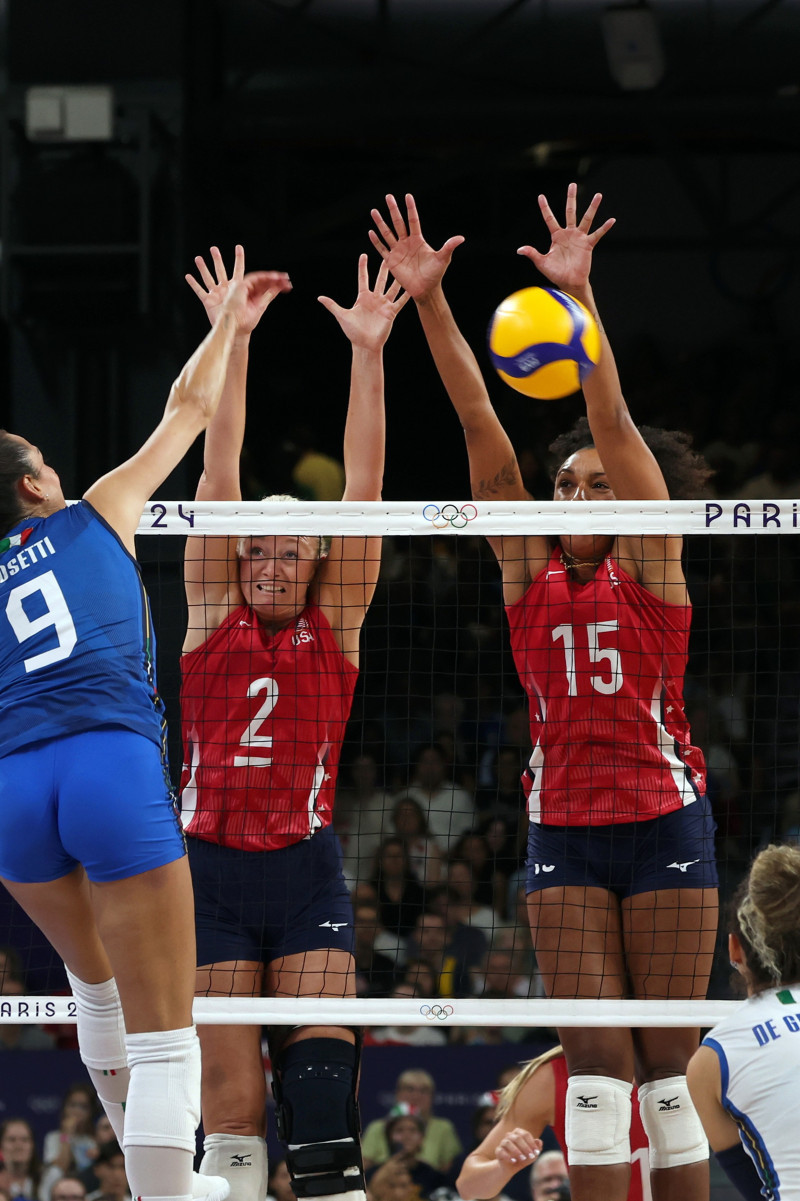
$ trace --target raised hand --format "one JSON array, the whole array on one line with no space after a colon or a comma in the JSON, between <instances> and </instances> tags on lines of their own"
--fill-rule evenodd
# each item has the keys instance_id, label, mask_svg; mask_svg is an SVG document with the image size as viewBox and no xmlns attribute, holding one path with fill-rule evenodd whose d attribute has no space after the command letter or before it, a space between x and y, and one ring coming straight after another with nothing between
<instances>
[{"instance_id":1,"label":"raised hand","mask_svg":"<svg viewBox=\"0 0 800 1201\"><path fill-rule=\"evenodd\" d=\"M240 278L233 278L226 282L224 296L215 306L212 326L224 314L230 314L236 323L237 332L249 334L255 326L272 299L287 288L281 285L282 279L289 280L283 273L269 272L250 272Z\"/></svg>"},{"instance_id":2,"label":"raised hand","mask_svg":"<svg viewBox=\"0 0 800 1201\"><path fill-rule=\"evenodd\" d=\"M577 185L572 182L568 188L564 227L559 225L544 195L538 197L539 207L551 237L551 246L545 255L528 245L520 247L517 253L528 257L538 269L557 287L569 292L584 288L588 285L593 250L597 243L615 223L615 218L609 218L595 231L591 232L591 226L602 199L600 192L595 194L580 222L576 224L576 207Z\"/></svg>"},{"instance_id":3,"label":"raised hand","mask_svg":"<svg viewBox=\"0 0 800 1201\"><path fill-rule=\"evenodd\" d=\"M385 260L380 266L373 289L369 284L367 254L361 254L358 265L358 293L354 306L349 309L343 308L329 297L319 296L319 301L336 319L353 346L371 350L379 350L387 340L397 313L403 308L409 298L409 293L401 291L401 284L395 279L389 285L389 270Z\"/></svg>"},{"instance_id":4,"label":"raised hand","mask_svg":"<svg viewBox=\"0 0 800 1201\"><path fill-rule=\"evenodd\" d=\"M541 1151L543 1145L540 1139L534 1137L526 1130L522 1128L515 1128L498 1143L494 1151L496 1160L505 1165L514 1166L514 1171L519 1171L537 1158Z\"/></svg>"},{"instance_id":5,"label":"raised hand","mask_svg":"<svg viewBox=\"0 0 800 1201\"><path fill-rule=\"evenodd\" d=\"M229 280L221 253L215 245L210 250L214 271L210 270L202 256L196 256L195 262L202 284L190 274L186 274L185 279L202 303L213 327L215 325L231 283L245 280L245 263L243 246L237 244L235 248L234 268ZM239 332L250 334L255 328L264 312L274 298L281 293L291 290L292 285L286 272L259 272L252 275L261 278L262 283L257 290L246 288L245 293L248 299L248 306L237 318Z\"/></svg>"},{"instance_id":6,"label":"raised hand","mask_svg":"<svg viewBox=\"0 0 800 1201\"><path fill-rule=\"evenodd\" d=\"M383 258L384 264L408 294L416 300L424 299L440 283L455 250L465 239L461 236L450 237L437 252L425 241L421 233L419 218L413 196L408 193L405 198L407 210L407 224L393 195L387 195L386 201L391 227L378 210L374 208L370 213L377 229L369 231L370 240Z\"/></svg>"}]
</instances>

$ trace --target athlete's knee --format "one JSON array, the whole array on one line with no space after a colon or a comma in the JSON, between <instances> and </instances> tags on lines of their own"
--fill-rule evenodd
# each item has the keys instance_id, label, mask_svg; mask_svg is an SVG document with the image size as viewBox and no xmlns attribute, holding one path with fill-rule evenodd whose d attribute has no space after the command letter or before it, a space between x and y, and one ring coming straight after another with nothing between
<instances>
[{"instance_id":1,"label":"athlete's knee","mask_svg":"<svg viewBox=\"0 0 800 1201\"><path fill-rule=\"evenodd\" d=\"M131 1075L126 1106L124 1146L167 1146L195 1152L195 1132L200 1120L200 1046L194 1026L187 1028L127 1035L125 1040Z\"/></svg>"},{"instance_id":2,"label":"athlete's knee","mask_svg":"<svg viewBox=\"0 0 800 1201\"><path fill-rule=\"evenodd\" d=\"M282 1047L273 1058L276 1117L279 1135L288 1146L287 1162L296 1196L300 1198L344 1197L348 1194L362 1196L364 1192L363 1165L360 1144L360 1128L356 1091L358 1072L359 1045L337 1038L311 1038Z\"/></svg>"},{"instance_id":3,"label":"athlete's knee","mask_svg":"<svg viewBox=\"0 0 800 1201\"><path fill-rule=\"evenodd\" d=\"M613 1077L596 1075L580 1075L569 1078L566 1100L566 1135L569 1163L575 1165L604 1165L630 1162L630 1131L632 1107L631 1103L632 1085Z\"/></svg>"},{"instance_id":4,"label":"athlete's knee","mask_svg":"<svg viewBox=\"0 0 800 1201\"><path fill-rule=\"evenodd\" d=\"M651 1169L664 1169L702 1161L708 1158L708 1145L702 1125L691 1101L685 1075L676 1075L665 1079L644 1083L638 1091L641 1120L649 1141Z\"/></svg>"}]
</instances>

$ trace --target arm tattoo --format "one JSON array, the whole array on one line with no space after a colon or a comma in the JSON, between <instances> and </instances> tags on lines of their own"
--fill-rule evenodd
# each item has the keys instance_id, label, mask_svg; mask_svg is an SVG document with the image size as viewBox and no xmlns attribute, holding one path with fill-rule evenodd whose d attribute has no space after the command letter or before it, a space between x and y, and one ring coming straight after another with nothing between
<instances>
[{"instance_id":1,"label":"arm tattoo","mask_svg":"<svg viewBox=\"0 0 800 1201\"><path fill-rule=\"evenodd\" d=\"M491 479L483 479L473 484L472 493L474 499L479 500L490 499L499 495L507 488L513 486L519 486L521 481L516 457L512 456Z\"/></svg>"}]
</instances>

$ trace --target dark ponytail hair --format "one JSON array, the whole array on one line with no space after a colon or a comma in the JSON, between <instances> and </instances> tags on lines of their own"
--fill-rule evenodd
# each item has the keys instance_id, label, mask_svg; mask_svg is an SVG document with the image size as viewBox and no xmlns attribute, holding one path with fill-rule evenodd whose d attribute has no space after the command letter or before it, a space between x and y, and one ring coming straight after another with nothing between
<instances>
[{"instance_id":1,"label":"dark ponytail hair","mask_svg":"<svg viewBox=\"0 0 800 1201\"><path fill-rule=\"evenodd\" d=\"M16 486L23 475L33 473L27 448L21 443L13 440L6 430L0 430L0 537L4 537L9 530L23 518L24 512Z\"/></svg>"}]
</instances>

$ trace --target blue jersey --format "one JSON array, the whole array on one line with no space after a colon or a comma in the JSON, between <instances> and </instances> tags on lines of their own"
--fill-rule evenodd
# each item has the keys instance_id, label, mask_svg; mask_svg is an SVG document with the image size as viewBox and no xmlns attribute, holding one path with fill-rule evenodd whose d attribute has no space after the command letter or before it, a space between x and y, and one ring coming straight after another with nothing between
<instances>
[{"instance_id":1,"label":"blue jersey","mask_svg":"<svg viewBox=\"0 0 800 1201\"><path fill-rule=\"evenodd\" d=\"M164 748L166 728L163 705L156 688L154 636L148 601L137 565L112 529L87 502L82 501L44 518L30 517L14 526L0 555L0 756L41 741L105 726L119 726L141 734Z\"/></svg>"}]
</instances>

